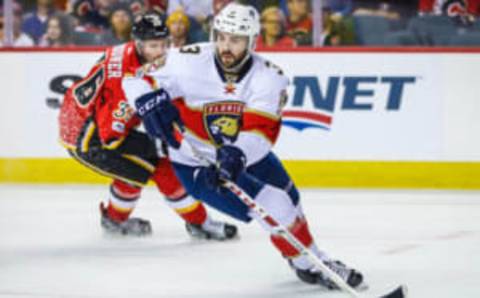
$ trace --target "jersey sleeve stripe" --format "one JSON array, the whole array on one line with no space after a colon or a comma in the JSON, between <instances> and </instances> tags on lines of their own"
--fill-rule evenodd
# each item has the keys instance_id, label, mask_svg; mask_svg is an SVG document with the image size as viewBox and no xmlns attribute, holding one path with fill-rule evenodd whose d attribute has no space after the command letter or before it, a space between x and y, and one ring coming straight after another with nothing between
<instances>
[{"instance_id":1,"label":"jersey sleeve stripe","mask_svg":"<svg viewBox=\"0 0 480 298\"><path fill-rule=\"evenodd\" d=\"M203 115L202 110L191 108L187 106L183 99L175 99L174 102L175 106L179 109L180 114L186 128L190 131L197 137L202 140L211 141L208 134L204 127Z\"/></svg>"},{"instance_id":2,"label":"jersey sleeve stripe","mask_svg":"<svg viewBox=\"0 0 480 298\"><path fill-rule=\"evenodd\" d=\"M246 109L245 107L244 113L256 114L263 117L268 118L272 120L279 120L280 118L280 116L263 111L256 109L248 107Z\"/></svg>"},{"instance_id":3,"label":"jersey sleeve stripe","mask_svg":"<svg viewBox=\"0 0 480 298\"><path fill-rule=\"evenodd\" d=\"M245 111L243 115L243 122L242 131L251 132L259 134L265 137L270 143L274 144L278 136L280 129L280 118L275 119L256 113L248 112L250 111Z\"/></svg>"}]
</instances>

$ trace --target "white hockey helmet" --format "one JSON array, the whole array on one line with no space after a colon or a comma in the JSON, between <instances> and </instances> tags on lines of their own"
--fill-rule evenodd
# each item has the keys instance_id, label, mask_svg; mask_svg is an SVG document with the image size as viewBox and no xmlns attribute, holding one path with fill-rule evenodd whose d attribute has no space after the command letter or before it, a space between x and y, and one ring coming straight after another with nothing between
<instances>
[{"instance_id":1,"label":"white hockey helmet","mask_svg":"<svg viewBox=\"0 0 480 298\"><path fill-rule=\"evenodd\" d=\"M253 52L256 39L260 32L260 20L258 12L253 6L245 5L233 2L223 8L214 18L212 35L213 40L216 36L215 31L224 32L249 37L249 50Z\"/></svg>"}]
</instances>

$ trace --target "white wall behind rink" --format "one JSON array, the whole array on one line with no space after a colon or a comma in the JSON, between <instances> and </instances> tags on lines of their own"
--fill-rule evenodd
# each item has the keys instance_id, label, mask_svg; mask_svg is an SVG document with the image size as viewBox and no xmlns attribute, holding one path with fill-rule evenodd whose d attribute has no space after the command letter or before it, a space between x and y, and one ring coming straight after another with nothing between
<instances>
[{"instance_id":1,"label":"white wall behind rink","mask_svg":"<svg viewBox=\"0 0 480 298\"><path fill-rule=\"evenodd\" d=\"M337 91L335 98L335 108L332 112L314 109L311 89L306 90L302 106L296 106L294 110L318 112L332 116L332 121L329 130L310 128L300 131L284 126L275 150L283 159L341 160L470 161L480 161L480 53L298 53L263 53L262 55L281 67L293 81L289 89L290 101L286 108L291 109L297 85L292 84L307 77L318 79L320 90L324 96L329 86ZM36 157L67 157L58 142L57 111L47 107L45 101L47 97L62 98L50 90L50 81L56 76L70 74L83 76L100 56L101 52L0 52L0 80L2 87L2 108L0 112L0 158ZM386 110L387 99L391 91L391 85L382 82L382 78L407 77L414 78L414 83L404 84L399 109ZM354 106L367 106L367 109L341 109L346 97L348 80L360 80L356 90L365 93L354 96Z\"/></svg>"}]
</instances>

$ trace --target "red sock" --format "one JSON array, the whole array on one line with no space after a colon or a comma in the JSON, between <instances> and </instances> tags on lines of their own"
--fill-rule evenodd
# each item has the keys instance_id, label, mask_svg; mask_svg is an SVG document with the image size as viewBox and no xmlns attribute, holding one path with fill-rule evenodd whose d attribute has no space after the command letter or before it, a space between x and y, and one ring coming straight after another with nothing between
<instances>
[{"instance_id":1,"label":"red sock","mask_svg":"<svg viewBox=\"0 0 480 298\"><path fill-rule=\"evenodd\" d=\"M203 224L207 217L207 213L203 204L187 194L185 189L176 176L172 166L169 160L165 158L160 159L152 179L156 184L159 191L165 195L169 206L181 217L187 222L193 224Z\"/></svg>"},{"instance_id":2,"label":"red sock","mask_svg":"<svg viewBox=\"0 0 480 298\"><path fill-rule=\"evenodd\" d=\"M111 186L110 190L110 194L109 203L107 207L107 215L115 221L120 222L127 220L135 207L136 203L140 196L141 188L128 184L119 180L114 180Z\"/></svg>"},{"instance_id":3,"label":"red sock","mask_svg":"<svg viewBox=\"0 0 480 298\"><path fill-rule=\"evenodd\" d=\"M303 244L308 247L313 243L313 239L310 233L307 222L304 218L297 218L293 225L289 227L289 231ZM271 240L275 247L281 252L284 257L288 258L292 258L299 255L299 251L294 247L286 240L282 236L272 235Z\"/></svg>"},{"instance_id":4,"label":"red sock","mask_svg":"<svg viewBox=\"0 0 480 298\"><path fill-rule=\"evenodd\" d=\"M200 225L204 223L207 218L207 213L206 209L202 203L194 199L192 196L187 195L177 199L167 198L167 202L170 207L181 217L187 222L191 224L195 224Z\"/></svg>"}]
</instances>

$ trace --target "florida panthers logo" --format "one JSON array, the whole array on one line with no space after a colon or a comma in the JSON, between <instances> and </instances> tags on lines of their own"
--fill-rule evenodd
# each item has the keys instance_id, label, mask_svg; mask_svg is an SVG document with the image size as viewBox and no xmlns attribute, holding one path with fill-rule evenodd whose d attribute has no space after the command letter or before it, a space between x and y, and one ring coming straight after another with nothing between
<instances>
[{"instance_id":1,"label":"florida panthers logo","mask_svg":"<svg viewBox=\"0 0 480 298\"><path fill-rule=\"evenodd\" d=\"M244 107L244 103L240 102L217 102L215 103L204 105L204 111L203 115L204 119L204 124L210 139L214 144L219 145L226 143L230 143L235 141L241 128L241 119Z\"/></svg>"}]
</instances>

